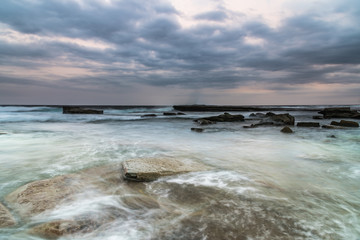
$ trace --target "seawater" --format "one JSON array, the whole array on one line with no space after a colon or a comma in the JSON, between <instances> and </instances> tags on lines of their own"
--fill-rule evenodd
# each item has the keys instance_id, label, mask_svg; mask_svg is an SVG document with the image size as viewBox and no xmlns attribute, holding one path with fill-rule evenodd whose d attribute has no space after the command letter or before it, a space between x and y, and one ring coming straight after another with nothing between
<instances>
[{"instance_id":1,"label":"seawater","mask_svg":"<svg viewBox=\"0 0 360 240\"><path fill-rule=\"evenodd\" d=\"M360 128L336 130L293 127L295 134L282 134L279 127L262 127L251 129L242 128L254 121L236 123L222 123L206 126L203 133L192 132L189 128L197 126L192 120L200 117L221 114L205 112L188 112L184 115L162 116L162 112L173 111L172 107L115 109L105 109L104 115L64 115L60 107L38 107L2 106L0 110L0 132L7 134L0 135L0 201L6 205L4 197L19 187L30 182L75 172L92 167L121 162L133 158L166 156L184 160L190 159L212 166L211 170L166 177L144 184L143 191L161 203L162 208L136 210L127 208L118 199L118 194L83 193L72 205L62 206L26 221L19 219L15 227L0 229L0 239L42 239L28 234L27 230L40 221L45 222L54 219L68 219L75 215L95 212L105 205L127 212L93 232L82 235L66 236L60 239L257 239L360 239ZM315 111L297 111L295 106L291 113L298 121L310 121ZM156 113L156 118L142 118L142 114ZM331 120L316 120L327 125ZM248 117L250 113L235 113Z\"/></svg>"}]
</instances>

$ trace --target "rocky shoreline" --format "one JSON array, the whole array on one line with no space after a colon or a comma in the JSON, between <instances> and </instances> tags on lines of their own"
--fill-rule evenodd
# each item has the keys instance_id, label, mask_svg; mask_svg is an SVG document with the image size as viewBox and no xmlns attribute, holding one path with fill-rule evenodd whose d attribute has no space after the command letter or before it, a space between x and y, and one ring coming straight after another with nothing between
<instances>
[{"instance_id":1,"label":"rocky shoreline","mask_svg":"<svg viewBox=\"0 0 360 240\"><path fill-rule=\"evenodd\" d=\"M5 196L5 200L9 208L0 203L0 228L16 226L16 222L11 212L13 211L21 220L26 222L35 217L55 209L61 206L72 205L79 195L88 192L95 194L110 195L116 198L131 209L142 209L161 208L161 205L153 198L142 191L144 187L143 182L153 181L160 177L197 171L202 171L209 170L210 167L198 162L189 161L185 162L172 158L144 158L130 159L118 164L107 165L86 169L76 173L57 176L53 178L31 182L22 186ZM125 214L121 210L105 206L101 211L101 214L93 214L78 215L65 219L59 219L47 222L42 222L28 230L28 233L48 239L54 239L71 234L82 234L91 232Z\"/></svg>"}]
</instances>

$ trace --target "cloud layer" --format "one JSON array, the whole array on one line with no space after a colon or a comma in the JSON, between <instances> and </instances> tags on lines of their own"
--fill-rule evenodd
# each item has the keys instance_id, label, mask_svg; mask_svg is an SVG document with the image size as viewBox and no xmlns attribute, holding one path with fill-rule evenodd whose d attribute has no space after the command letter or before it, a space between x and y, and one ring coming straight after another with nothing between
<instances>
[{"instance_id":1,"label":"cloud layer","mask_svg":"<svg viewBox=\"0 0 360 240\"><path fill-rule=\"evenodd\" d=\"M167 96L151 102L164 104L184 101L187 94L202 92L206 103L223 103L239 104L236 95L245 94L257 96L264 91L269 96L299 94L307 92L304 97L312 92L319 103L360 103L360 98L353 89L360 90L360 6L360 1L320 1L317 5L283 5L288 14L274 27L262 17L228 9L225 3L219 4L210 11L205 11L189 16L169 1L153 0L145 1L55 0L5 0L0 3L0 82L1 90L0 103L6 103L23 101L65 103L72 97L74 103L85 103L98 104L147 103L151 97L145 98L146 92ZM189 27L181 23L185 17L191 22ZM343 99L335 93L337 89L344 93ZM284 104L306 103L298 100ZM324 99L318 99L323 93Z\"/></svg>"}]
</instances>

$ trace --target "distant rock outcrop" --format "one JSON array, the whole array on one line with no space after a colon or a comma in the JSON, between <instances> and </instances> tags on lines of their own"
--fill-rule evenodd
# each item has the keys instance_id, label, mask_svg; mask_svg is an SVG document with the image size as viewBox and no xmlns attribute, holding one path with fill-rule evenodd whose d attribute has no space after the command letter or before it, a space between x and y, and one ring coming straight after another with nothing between
<instances>
[{"instance_id":1,"label":"distant rock outcrop","mask_svg":"<svg viewBox=\"0 0 360 240\"><path fill-rule=\"evenodd\" d=\"M157 117L157 115L155 114L145 114L141 116L142 118L151 117Z\"/></svg>"},{"instance_id":2,"label":"distant rock outcrop","mask_svg":"<svg viewBox=\"0 0 360 240\"><path fill-rule=\"evenodd\" d=\"M324 110L318 112L321 114L323 114L323 117L326 118L351 118L360 119L360 114L359 112L355 110L351 110L350 107L338 107L334 108L324 108Z\"/></svg>"},{"instance_id":3,"label":"distant rock outcrop","mask_svg":"<svg viewBox=\"0 0 360 240\"><path fill-rule=\"evenodd\" d=\"M229 113L225 113L217 116L213 116L204 118L197 119L193 121L201 123L205 120L212 122L231 122L244 121L244 116L242 115L233 115ZM208 124L210 123L208 122L207 122Z\"/></svg>"},{"instance_id":4,"label":"distant rock outcrop","mask_svg":"<svg viewBox=\"0 0 360 240\"><path fill-rule=\"evenodd\" d=\"M63 114L103 114L103 110L87 109L88 108L78 107L64 106L63 109Z\"/></svg>"},{"instance_id":5,"label":"distant rock outcrop","mask_svg":"<svg viewBox=\"0 0 360 240\"><path fill-rule=\"evenodd\" d=\"M322 125L322 128L327 129L344 129L344 127L332 125Z\"/></svg>"},{"instance_id":6,"label":"distant rock outcrop","mask_svg":"<svg viewBox=\"0 0 360 240\"><path fill-rule=\"evenodd\" d=\"M332 125L344 127L359 127L359 123L358 122L343 120L339 121L341 122L332 121L331 124Z\"/></svg>"},{"instance_id":7,"label":"distant rock outcrop","mask_svg":"<svg viewBox=\"0 0 360 240\"><path fill-rule=\"evenodd\" d=\"M205 130L202 128L191 128L191 131L199 132L203 132Z\"/></svg>"},{"instance_id":8,"label":"distant rock outcrop","mask_svg":"<svg viewBox=\"0 0 360 240\"><path fill-rule=\"evenodd\" d=\"M16 224L15 220L11 213L10 212L5 206L0 203L0 228L9 227L10 227Z\"/></svg>"},{"instance_id":9,"label":"distant rock outcrop","mask_svg":"<svg viewBox=\"0 0 360 240\"><path fill-rule=\"evenodd\" d=\"M178 114L174 112L173 112L164 112L163 115L166 116L173 116Z\"/></svg>"},{"instance_id":10,"label":"distant rock outcrop","mask_svg":"<svg viewBox=\"0 0 360 240\"><path fill-rule=\"evenodd\" d=\"M320 127L320 124L317 122L298 122L296 126L299 127Z\"/></svg>"},{"instance_id":11,"label":"distant rock outcrop","mask_svg":"<svg viewBox=\"0 0 360 240\"><path fill-rule=\"evenodd\" d=\"M295 118L291 115L287 113L286 114L282 114L266 113L267 117L266 117L256 124L252 124L254 125L254 127L265 125L294 125L295 121Z\"/></svg>"}]
</instances>

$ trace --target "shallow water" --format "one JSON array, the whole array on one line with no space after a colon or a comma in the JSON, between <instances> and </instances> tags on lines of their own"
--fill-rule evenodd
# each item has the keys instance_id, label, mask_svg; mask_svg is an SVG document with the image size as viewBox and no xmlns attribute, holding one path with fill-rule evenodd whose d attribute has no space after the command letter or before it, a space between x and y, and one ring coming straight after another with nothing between
<instances>
[{"instance_id":1,"label":"shallow water","mask_svg":"<svg viewBox=\"0 0 360 240\"><path fill-rule=\"evenodd\" d=\"M86 214L98 215L106 208L111 208L115 219L92 232L67 236L61 239L350 239L360 239L360 129L329 130L318 128L293 128L294 134L287 135L280 132L281 127L262 127L244 130L243 125L249 125L252 121L237 123L222 123L206 126L203 133L192 132L189 128L197 126L191 120L203 116L215 115L219 113L185 113L188 115L163 116L161 112L172 111L171 107L163 108L136 108L125 110L106 109L103 115L64 115L59 107L0 107L0 132L7 133L0 136L0 201L6 204L4 197L17 188L30 182L79 171L90 167L108 164L117 164L130 158L169 156L185 161L192 160L212 166L211 170L161 178L157 181L136 186L138 190L156 200L160 207L154 208L134 208L125 203L123 197L128 195L121 185L115 194L105 194L98 192L82 192L72 204L59 206L55 209L25 221L15 214L19 222L15 227L0 229L0 239L42 239L28 234L27 229L41 222L57 219L66 219ZM297 121L311 121L316 112L295 111L289 113L295 116ZM142 118L141 114L158 113L157 118ZM327 124L332 120L317 120L322 124ZM247 117L251 113L240 113Z\"/></svg>"}]
</instances>

